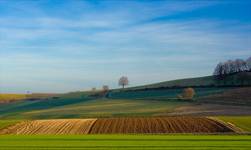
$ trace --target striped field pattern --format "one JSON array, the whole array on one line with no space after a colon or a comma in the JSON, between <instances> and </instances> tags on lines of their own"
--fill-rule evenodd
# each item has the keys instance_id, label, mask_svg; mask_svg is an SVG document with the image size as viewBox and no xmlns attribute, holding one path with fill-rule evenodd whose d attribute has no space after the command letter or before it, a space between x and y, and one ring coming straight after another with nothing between
<instances>
[{"instance_id":1,"label":"striped field pattern","mask_svg":"<svg viewBox=\"0 0 251 150\"><path fill-rule=\"evenodd\" d=\"M94 134L155 134L178 133L218 133L235 132L235 130L223 123L216 120L204 117L131 117L129 118L111 118L89 119L62 119L42 120L24 121L0 130L0 134L29 135L55 135Z\"/></svg>"}]
</instances>

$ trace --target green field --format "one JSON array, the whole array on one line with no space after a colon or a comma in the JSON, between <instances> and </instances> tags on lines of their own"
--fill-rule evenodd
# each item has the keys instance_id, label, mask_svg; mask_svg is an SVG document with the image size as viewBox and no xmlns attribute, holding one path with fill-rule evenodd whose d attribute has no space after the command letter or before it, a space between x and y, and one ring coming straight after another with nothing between
<instances>
[{"instance_id":1,"label":"green field","mask_svg":"<svg viewBox=\"0 0 251 150\"><path fill-rule=\"evenodd\" d=\"M233 88L214 87L209 88L195 88L196 95L193 101L189 100L180 100L175 97L183 91L180 88L176 89L153 90L141 91L111 91L108 98L100 97L91 97L85 92L78 92L63 94L55 98L51 97L46 99L34 100L19 101L7 104L0 105L0 119L39 119L72 118L79 118L102 117L132 116L159 116L166 115L174 111L175 109L186 106L193 106L197 107L200 102L199 98L205 96L214 94L221 93L227 90L231 90Z\"/></svg>"},{"instance_id":2,"label":"green field","mask_svg":"<svg viewBox=\"0 0 251 150\"><path fill-rule=\"evenodd\" d=\"M137 91L129 91L125 90L117 91L111 91L109 94L109 98L124 99L165 99L176 99L177 97L177 95L181 94L183 90L183 88L173 88L171 89L156 89ZM195 99L199 97L206 96L213 94L218 94L230 89L234 89L230 87L205 87L203 88L194 88L195 92Z\"/></svg>"},{"instance_id":3,"label":"green field","mask_svg":"<svg viewBox=\"0 0 251 150\"><path fill-rule=\"evenodd\" d=\"M220 119L224 121L225 122L229 122L233 124L247 132L251 132L251 116L220 116L222 117L217 117Z\"/></svg>"},{"instance_id":4,"label":"green field","mask_svg":"<svg viewBox=\"0 0 251 150\"><path fill-rule=\"evenodd\" d=\"M0 150L10 149L14 150L16 149L20 150L20 149L24 150L45 149L49 150L54 149L66 150L71 149L105 149L109 150L114 149L131 149L135 150L142 149L146 149L150 150L155 149L161 150L166 149L175 149L179 150L184 149L193 149L202 150L217 149L234 150L232 149L241 150L246 150L251 149L251 136L245 135L86 135L64 136L15 136L10 135L6 136L0 136Z\"/></svg>"},{"instance_id":5,"label":"green field","mask_svg":"<svg viewBox=\"0 0 251 150\"><path fill-rule=\"evenodd\" d=\"M142 116L165 115L170 112L179 107L183 106L194 105L197 97L213 94L217 94L229 89L230 88L221 88L213 87L211 88L195 88L196 94L195 101L191 101L179 100L176 98L178 94L182 93L182 89L178 88L179 89L152 90L142 91L120 91L122 92L115 91L111 91L108 98L96 97L90 97L87 92L78 92L63 94L56 98L50 97L46 99L32 100L20 101L2 105L0 105L0 119L35 119L58 118L75 118L98 117L123 116Z\"/></svg>"},{"instance_id":6,"label":"green field","mask_svg":"<svg viewBox=\"0 0 251 150\"><path fill-rule=\"evenodd\" d=\"M77 101L77 103L72 103L65 105L54 107L47 106L46 109L28 109L34 106L34 102L29 105L22 105L19 107L20 109L13 108L7 109L8 105L3 111L4 113L0 117L0 118L5 119L38 119L71 118L78 118L97 117L101 117L124 116L143 116L162 115L172 111L175 108L179 106L190 105L192 102L175 101L177 100L172 101L160 100L147 100L115 99L97 99L93 100L87 100ZM42 102L38 106L43 107ZM61 102L65 102L63 99Z\"/></svg>"}]
</instances>

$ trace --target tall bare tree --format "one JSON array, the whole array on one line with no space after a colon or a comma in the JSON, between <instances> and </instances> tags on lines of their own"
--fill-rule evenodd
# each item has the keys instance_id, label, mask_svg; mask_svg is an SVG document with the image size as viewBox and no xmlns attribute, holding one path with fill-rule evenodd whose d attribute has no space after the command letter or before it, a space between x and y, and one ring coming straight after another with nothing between
<instances>
[{"instance_id":1,"label":"tall bare tree","mask_svg":"<svg viewBox=\"0 0 251 150\"><path fill-rule=\"evenodd\" d=\"M123 88L130 83L129 82L129 81L127 77L126 76L122 76L119 80L118 82L119 86L122 86Z\"/></svg>"},{"instance_id":2,"label":"tall bare tree","mask_svg":"<svg viewBox=\"0 0 251 150\"><path fill-rule=\"evenodd\" d=\"M245 61L241 59L236 59L235 61L237 72L247 71L248 69L248 67L246 61Z\"/></svg>"},{"instance_id":3,"label":"tall bare tree","mask_svg":"<svg viewBox=\"0 0 251 150\"><path fill-rule=\"evenodd\" d=\"M97 91L96 90L96 88L94 87L90 90L93 92Z\"/></svg>"},{"instance_id":4,"label":"tall bare tree","mask_svg":"<svg viewBox=\"0 0 251 150\"><path fill-rule=\"evenodd\" d=\"M223 68L224 70L223 63L221 62L219 63L218 63L214 71L213 75L218 76L222 76L223 74Z\"/></svg>"},{"instance_id":5,"label":"tall bare tree","mask_svg":"<svg viewBox=\"0 0 251 150\"><path fill-rule=\"evenodd\" d=\"M251 71L251 57L249 57L246 61L246 63L248 67L249 71Z\"/></svg>"},{"instance_id":6,"label":"tall bare tree","mask_svg":"<svg viewBox=\"0 0 251 150\"><path fill-rule=\"evenodd\" d=\"M246 71L250 70L249 69L247 62L241 59L237 59L233 61L232 60L228 60L228 61L221 63L223 62L218 63L214 71L213 75L222 77L223 76L233 73L241 72Z\"/></svg>"}]
</instances>

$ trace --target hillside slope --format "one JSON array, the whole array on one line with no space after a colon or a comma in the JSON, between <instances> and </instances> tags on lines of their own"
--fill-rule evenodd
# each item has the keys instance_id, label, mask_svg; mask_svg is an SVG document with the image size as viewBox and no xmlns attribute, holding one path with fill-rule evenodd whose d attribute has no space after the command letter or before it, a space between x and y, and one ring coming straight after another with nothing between
<instances>
[{"instance_id":1,"label":"hillside slope","mask_svg":"<svg viewBox=\"0 0 251 150\"><path fill-rule=\"evenodd\" d=\"M57 95L48 95L49 97L39 95L38 99L34 98L15 102L7 104L0 104L0 119L41 119L66 118L101 117L128 116L156 116L188 114L199 115L209 115L207 114L220 115L243 114L247 115L251 114L251 102L250 95L251 87L242 88L241 85L248 86L251 80L244 79L246 80L241 80L242 73L237 73L226 77L224 80L216 81L212 76L188 79L177 80L164 82L138 87L123 89L124 90L119 89L111 90L106 96L98 94L93 94L93 92L75 92ZM196 95L192 101L181 100L177 98L177 95L181 94L183 89L188 86L190 86L194 88ZM249 77L251 73L244 73Z\"/></svg>"},{"instance_id":2,"label":"hillside slope","mask_svg":"<svg viewBox=\"0 0 251 150\"><path fill-rule=\"evenodd\" d=\"M201 97L197 99L201 102L208 103L214 103L226 105L226 104L237 105L251 106L251 88L249 87L242 87L244 88L239 88L235 89L227 90L222 93L215 94L209 95L202 97Z\"/></svg>"},{"instance_id":3,"label":"hillside slope","mask_svg":"<svg viewBox=\"0 0 251 150\"><path fill-rule=\"evenodd\" d=\"M217 79L213 76L209 76L193 78L181 79L169 81L162 82L146 85L134 87L127 88L124 90L140 90L144 89L161 88L166 88L181 87L185 87L204 86L251 86L251 72L240 72L242 73L237 73L226 76L224 79Z\"/></svg>"}]
</instances>

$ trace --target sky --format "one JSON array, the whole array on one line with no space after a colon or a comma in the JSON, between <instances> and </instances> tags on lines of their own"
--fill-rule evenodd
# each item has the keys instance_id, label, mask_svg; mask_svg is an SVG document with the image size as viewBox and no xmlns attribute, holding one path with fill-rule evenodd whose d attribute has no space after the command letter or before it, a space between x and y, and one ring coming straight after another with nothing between
<instances>
[{"instance_id":1,"label":"sky","mask_svg":"<svg viewBox=\"0 0 251 150\"><path fill-rule=\"evenodd\" d=\"M171 1L157 0L153 1L147 0L88 0L0 0L0 93L23 93L27 91L36 92L63 92L87 90L93 87L100 88L104 85L114 88L118 88L118 79L122 76L127 76L129 80L129 86L134 86L176 79L211 75L218 62L237 58L246 59L251 56L251 0L238 1L234 0L209 0L193 1L183 0Z\"/></svg>"}]
</instances>

